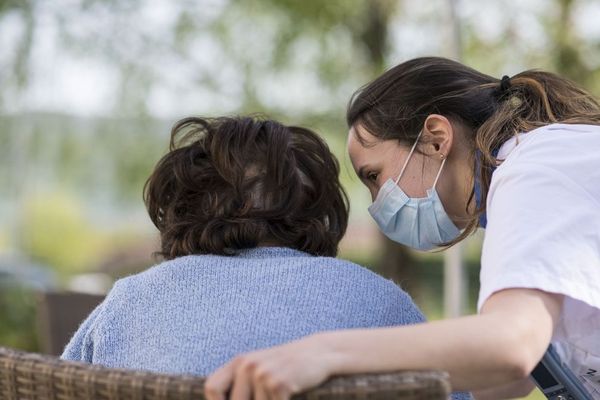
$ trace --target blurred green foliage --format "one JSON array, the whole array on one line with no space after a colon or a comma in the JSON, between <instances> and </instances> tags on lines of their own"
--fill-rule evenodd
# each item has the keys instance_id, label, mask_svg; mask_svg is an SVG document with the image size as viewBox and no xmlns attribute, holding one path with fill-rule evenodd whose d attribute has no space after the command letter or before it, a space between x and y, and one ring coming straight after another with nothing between
<instances>
[{"instance_id":1,"label":"blurred green foliage","mask_svg":"<svg viewBox=\"0 0 600 400\"><path fill-rule=\"evenodd\" d=\"M65 193L46 193L30 197L24 207L24 217L21 225L24 251L34 260L43 264L53 266L60 275L64 277L88 270L90 266L96 263L110 239L87 220L78 199Z\"/></svg>"},{"instance_id":2,"label":"blurred green foliage","mask_svg":"<svg viewBox=\"0 0 600 400\"><path fill-rule=\"evenodd\" d=\"M35 300L34 293L27 289L15 285L7 286L0 285L0 319L0 345L32 351L38 351L39 346L36 334L36 323Z\"/></svg>"}]
</instances>

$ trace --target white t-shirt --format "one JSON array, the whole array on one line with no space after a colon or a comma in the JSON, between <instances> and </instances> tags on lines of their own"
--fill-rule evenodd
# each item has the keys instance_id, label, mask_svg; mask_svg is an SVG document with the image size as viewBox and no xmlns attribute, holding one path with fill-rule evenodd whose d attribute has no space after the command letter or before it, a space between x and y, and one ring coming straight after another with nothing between
<instances>
[{"instance_id":1,"label":"white t-shirt","mask_svg":"<svg viewBox=\"0 0 600 400\"><path fill-rule=\"evenodd\" d=\"M532 288L565 295L563 309L552 339L553 343L562 359L596 397L600 398L600 126L590 125L552 124L521 135L506 142L499 151L498 158L505 160L493 173L487 201L487 224L482 253L478 310L493 292L509 288Z\"/></svg>"}]
</instances>

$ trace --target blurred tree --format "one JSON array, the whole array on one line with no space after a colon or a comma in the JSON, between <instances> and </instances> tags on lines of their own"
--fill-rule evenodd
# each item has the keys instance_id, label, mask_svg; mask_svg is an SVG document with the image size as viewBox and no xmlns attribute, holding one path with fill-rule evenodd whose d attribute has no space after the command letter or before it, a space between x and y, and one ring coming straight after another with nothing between
<instances>
[{"instance_id":1,"label":"blurred tree","mask_svg":"<svg viewBox=\"0 0 600 400\"><path fill-rule=\"evenodd\" d=\"M227 0L221 1L77 0L64 3L35 0L0 0L0 25L8 15L22 22L13 49L0 54L3 68L0 105L26 103L24 92L31 74L30 55L41 35L36 35L41 20L45 27L56 27L59 57L88 61L106 70L114 90L108 110L114 117L90 120L68 119L58 116L0 116L0 185L11 188L35 179L48 186L63 185L85 198L87 203L140 205L141 187L156 160L166 149L168 124L150 117L166 109L161 115L182 115L192 113L241 113L263 111L291 122L306 124L324 133L337 154L343 157L346 130L343 107L354 90L399 59L427 53L445 54L447 17L444 0L422 3L391 0L302 0ZM540 7L529 1L516 4L506 0L490 3L463 1L458 4L466 62L497 77L523 65L554 69L597 88L598 64L592 56L599 44L575 31L572 21L575 9L594 3L590 0L555 0L552 7ZM378 270L409 287L413 280L408 252L386 240ZM398 29L409 29L419 34L418 39L400 48ZM342 177L350 192L364 190L357 181Z\"/></svg>"},{"instance_id":2,"label":"blurred tree","mask_svg":"<svg viewBox=\"0 0 600 400\"><path fill-rule=\"evenodd\" d=\"M34 0L0 0L0 16L10 13L17 14L23 22L23 27L20 36L15 44L14 53L13 57L9 60L9 64L4 70L4 76L0 74L0 83L3 89L0 93L0 110L1 107L10 86L16 86L17 89L22 89L28 83L29 73L29 60L32 47L36 24L34 8Z\"/></svg>"},{"instance_id":3,"label":"blurred tree","mask_svg":"<svg viewBox=\"0 0 600 400\"><path fill-rule=\"evenodd\" d=\"M82 209L76 198L63 194L47 193L30 199L24 209L25 213L22 230L24 239L23 245L26 252L34 260L43 264L54 266L63 278L78 272L84 272L90 265L94 265L108 244L106 236L87 221Z\"/></svg>"},{"instance_id":4,"label":"blurred tree","mask_svg":"<svg viewBox=\"0 0 600 400\"><path fill-rule=\"evenodd\" d=\"M37 351L39 348L36 335L35 306L35 299L31 291L13 284L9 287L3 287L0 285L0 318L0 345L31 351Z\"/></svg>"},{"instance_id":5,"label":"blurred tree","mask_svg":"<svg viewBox=\"0 0 600 400\"><path fill-rule=\"evenodd\" d=\"M554 49L552 58L557 72L581 83L586 84L590 77L590 70L584 65L580 51L580 42L575 36L572 28L573 24L572 17L572 13L574 2L573 0L557 0L558 6L558 13L557 22L551 32L554 45Z\"/></svg>"},{"instance_id":6,"label":"blurred tree","mask_svg":"<svg viewBox=\"0 0 600 400\"><path fill-rule=\"evenodd\" d=\"M551 53L550 51L553 68L556 72L577 82L596 94L600 93L600 65L592 63L594 58L598 59L598 53L600 53L600 43L591 42L580 37L574 29L576 24L574 20L573 14L578 3L573 0L557 0L558 6L557 19L556 23L552 24L548 27L550 35L552 39L553 47ZM590 53L591 49L596 55Z\"/></svg>"}]
</instances>

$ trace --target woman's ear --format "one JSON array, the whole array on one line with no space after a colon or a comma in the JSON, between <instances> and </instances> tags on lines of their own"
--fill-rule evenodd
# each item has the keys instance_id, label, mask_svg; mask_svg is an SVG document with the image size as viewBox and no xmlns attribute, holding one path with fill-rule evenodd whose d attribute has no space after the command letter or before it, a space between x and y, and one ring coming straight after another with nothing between
<instances>
[{"instance_id":1,"label":"woman's ear","mask_svg":"<svg viewBox=\"0 0 600 400\"><path fill-rule=\"evenodd\" d=\"M421 147L421 150L424 154L442 159L448 156L452 147L454 137L454 133L452 125L446 117L438 114L430 114L425 121L423 131L423 139Z\"/></svg>"}]
</instances>

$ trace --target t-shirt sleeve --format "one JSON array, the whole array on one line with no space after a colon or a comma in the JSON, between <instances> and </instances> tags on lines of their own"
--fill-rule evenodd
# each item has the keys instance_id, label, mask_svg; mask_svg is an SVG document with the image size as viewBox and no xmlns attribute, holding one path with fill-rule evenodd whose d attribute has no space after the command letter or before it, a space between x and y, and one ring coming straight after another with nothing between
<instances>
[{"instance_id":1,"label":"t-shirt sleeve","mask_svg":"<svg viewBox=\"0 0 600 400\"><path fill-rule=\"evenodd\" d=\"M493 293L507 288L533 288L565 295L600 308L600 199L595 199L582 187L555 168L534 163L520 162L497 170L494 174L488 197L487 208L488 222L482 251L481 282L478 310Z\"/></svg>"}]
</instances>

